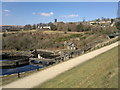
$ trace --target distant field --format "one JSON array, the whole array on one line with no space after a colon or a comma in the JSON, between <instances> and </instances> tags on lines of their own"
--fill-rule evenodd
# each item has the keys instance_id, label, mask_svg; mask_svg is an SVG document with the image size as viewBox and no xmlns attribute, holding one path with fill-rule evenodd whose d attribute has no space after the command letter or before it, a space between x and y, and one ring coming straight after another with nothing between
<instances>
[{"instance_id":1,"label":"distant field","mask_svg":"<svg viewBox=\"0 0 120 90\"><path fill-rule=\"evenodd\" d=\"M0 34L4 33L8 34L19 33L23 33L36 32L40 31L47 34L54 34L58 33L63 34L65 33L65 31L57 31L45 30L44 31L40 30L24 30L22 31L14 31L4 32L0 32ZM69 34L80 34L85 32L67 32Z\"/></svg>"},{"instance_id":2,"label":"distant field","mask_svg":"<svg viewBox=\"0 0 120 90\"><path fill-rule=\"evenodd\" d=\"M36 30L26 30L22 31L14 31L4 32L0 32L0 34L4 33L8 34L19 33L23 33L32 32L36 32Z\"/></svg>"},{"instance_id":3,"label":"distant field","mask_svg":"<svg viewBox=\"0 0 120 90\"><path fill-rule=\"evenodd\" d=\"M37 88L117 88L118 86L118 47L117 47L115 48L114 48L96 57L91 60L68 71L47 82L43 83L43 84L38 86Z\"/></svg>"},{"instance_id":4,"label":"distant field","mask_svg":"<svg viewBox=\"0 0 120 90\"><path fill-rule=\"evenodd\" d=\"M46 30L48 31L44 31L44 33L51 34L59 33L64 34L65 32L66 31L56 31ZM69 34L84 34L84 32L67 32Z\"/></svg>"}]
</instances>

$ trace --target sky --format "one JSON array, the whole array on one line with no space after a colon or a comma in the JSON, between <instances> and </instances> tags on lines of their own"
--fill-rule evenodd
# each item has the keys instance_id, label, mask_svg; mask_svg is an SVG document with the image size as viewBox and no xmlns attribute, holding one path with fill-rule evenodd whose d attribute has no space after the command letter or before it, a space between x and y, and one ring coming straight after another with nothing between
<instances>
[{"instance_id":1,"label":"sky","mask_svg":"<svg viewBox=\"0 0 120 90\"><path fill-rule=\"evenodd\" d=\"M120 2L119 0L118 7L118 16L120 19Z\"/></svg>"},{"instance_id":2,"label":"sky","mask_svg":"<svg viewBox=\"0 0 120 90\"><path fill-rule=\"evenodd\" d=\"M3 2L2 5L2 13L1 12L0 14L2 14L2 23L4 25L23 25L30 24L45 23L54 22L55 17L57 19L59 20L57 21L72 22L78 22L83 20L84 18L87 21L92 20L103 17L108 18L115 18L117 17L118 3L119 2Z\"/></svg>"},{"instance_id":3,"label":"sky","mask_svg":"<svg viewBox=\"0 0 120 90\"><path fill-rule=\"evenodd\" d=\"M116 2L120 1L120 0L2 0L2 2Z\"/></svg>"}]
</instances>

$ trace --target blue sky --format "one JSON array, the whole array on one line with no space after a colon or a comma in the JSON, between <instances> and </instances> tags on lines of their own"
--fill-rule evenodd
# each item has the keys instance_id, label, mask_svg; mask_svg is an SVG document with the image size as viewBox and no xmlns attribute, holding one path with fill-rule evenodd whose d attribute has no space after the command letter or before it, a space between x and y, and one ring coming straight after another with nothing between
<instances>
[{"instance_id":1,"label":"blue sky","mask_svg":"<svg viewBox=\"0 0 120 90\"><path fill-rule=\"evenodd\" d=\"M57 3L53 2L3 2L2 5L2 24L5 25L19 25L32 24L36 24L41 22L44 23L53 22L56 17L59 20L57 21L73 22L82 21L84 17L87 20L92 20L94 19L103 17L108 18L115 18L117 16L117 12L118 4L117 2L55 2Z\"/></svg>"},{"instance_id":2,"label":"blue sky","mask_svg":"<svg viewBox=\"0 0 120 90\"><path fill-rule=\"evenodd\" d=\"M118 2L120 0L2 0L2 2Z\"/></svg>"}]
</instances>

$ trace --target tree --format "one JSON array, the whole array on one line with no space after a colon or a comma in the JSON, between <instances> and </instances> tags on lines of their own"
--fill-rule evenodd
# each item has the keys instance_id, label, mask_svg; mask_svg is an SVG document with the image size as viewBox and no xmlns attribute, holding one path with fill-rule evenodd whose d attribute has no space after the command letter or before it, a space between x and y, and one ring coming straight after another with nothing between
<instances>
[{"instance_id":1,"label":"tree","mask_svg":"<svg viewBox=\"0 0 120 90\"><path fill-rule=\"evenodd\" d=\"M37 25L36 27L35 23L32 27L32 29L36 29Z\"/></svg>"},{"instance_id":2,"label":"tree","mask_svg":"<svg viewBox=\"0 0 120 90\"><path fill-rule=\"evenodd\" d=\"M101 20L105 21L106 19L103 17L101 17Z\"/></svg>"},{"instance_id":3,"label":"tree","mask_svg":"<svg viewBox=\"0 0 120 90\"><path fill-rule=\"evenodd\" d=\"M25 25L24 28L26 30L31 30L32 28L33 27L29 24L27 25Z\"/></svg>"},{"instance_id":4,"label":"tree","mask_svg":"<svg viewBox=\"0 0 120 90\"><path fill-rule=\"evenodd\" d=\"M111 25L114 21L114 19L111 19Z\"/></svg>"},{"instance_id":5,"label":"tree","mask_svg":"<svg viewBox=\"0 0 120 90\"><path fill-rule=\"evenodd\" d=\"M83 30L83 24L81 22L78 26L77 24L77 32L82 32Z\"/></svg>"},{"instance_id":6,"label":"tree","mask_svg":"<svg viewBox=\"0 0 120 90\"><path fill-rule=\"evenodd\" d=\"M91 30L91 26L87 25L84 25L83 27L83 31L90 31Z\"/></svg>"},{"instance_id":7,"label":"tree","mask_svg":"<svg viewBox=\"0 0 120 90\"><path fill-rule=\"evenodd\" d=\"M115 24L116 28L120 31L120 21L117 21Z\"/></svg>"},{"instance_id":8,"label":"tree","mask_svg":"<svg viewBox=\"0 0 120 90\"><path fill-rule=\"evenodd\" d=\"M3 37L6 37L8 35L5 33L3 33Z\"/></svg>"},{"instance_id":9,"label":"tree","mask_svg":"<svg viewBox=\"0 0 120 90\"><path fill-rule=\"evenodd\" d=\"M99 22L100 22L100 21L99 17L98 19L95 20Z\"/></svg>"},{"instance_id":10,"label":"tree","mask_svg":"<svg viewBox=\"0 0 120 90\"><path fill-rule=\"evenodd\" d=\"M68 31L71 31L70 27L69 29L68 27Z\"/></svg>"},{"instance_id":11,"label":"tree","mask_svg":"<svg viewBox=\"0 0 120 90\"><path fill-rule=\"evenodd\" d=\"M57 30L56 24L55 26L51 21L50 23L47 24L51 27L51 30Z\"/></svg>"},{"instance_id":12,"label":"tree","mask_svg":"<svg viewBox=\"0 0 120 90\"><path fill-rule=\"evenodd\" d=\"M51 28L53 30L57 30L57 29L56 25L52 25Z\"/></svg>"}]
</instances>

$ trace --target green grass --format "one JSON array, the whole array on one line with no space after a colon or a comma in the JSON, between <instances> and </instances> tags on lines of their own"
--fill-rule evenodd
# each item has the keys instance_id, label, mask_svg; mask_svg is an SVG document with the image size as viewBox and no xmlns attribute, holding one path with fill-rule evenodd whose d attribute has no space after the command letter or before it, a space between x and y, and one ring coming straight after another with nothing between
<instances>
[{"instance_id":1,"label":"green grass","mask_svg":"<svg viewBox=\"0 0 120 90\"><path fill-rule=\"evenodd\" d=\"M34 88L117 88L118 86L118 47L117 47L115 48L114 48L96 57L89 61L84 63L81 65L77 66L74 68L56 77L55 78L48 81Z\"/></svg>"},{"instance_id":2,"label":"green grass","mask_svg":"<svg viewBox=\"0 0 120 90\"><path fill-rule=\"evenodd\" d=\"M83 37L82 38L82 34L71 34L73 35L63 37L57 38L55 41L59 42L68 40L72 38L74 38L81 37L81 39L85 39L87 37Z\"/></svg>"}]
</instances>

